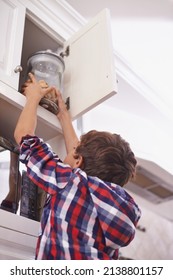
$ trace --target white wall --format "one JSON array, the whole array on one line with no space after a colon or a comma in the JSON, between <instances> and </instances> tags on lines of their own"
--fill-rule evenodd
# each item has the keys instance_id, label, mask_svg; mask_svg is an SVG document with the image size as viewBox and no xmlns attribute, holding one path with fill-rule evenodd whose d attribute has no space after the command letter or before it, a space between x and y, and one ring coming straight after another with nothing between
<instances>
[{"instance_id":1,"label":"white wall","mask_svg":"<svg viewBox=\"0 0 173 280\"><path fill-rule=\"evenodd\" d=\"M136 195L132 194L132 195L140 206L142 211L142 215L139 221L139 225L143 228L143 227L147 230L144 232L136 230L136 234L134 239L129 246L125 247L120 250L122 256L138 260L167 260L165 259L172 260L173 258L173 223L163 218L152 211L148 208L144 206L141 198Z\"/></svg>"},{"instance_id":2,"label":"white wall","mask_svg":"<svg viewBox=\"0 0 173 280\"><path fill-rule=\"evenodd\" d=\"M153 161L165 169L169 172L173 174L173 167L172 163L173 153L173 149L169 149L172 145L173 138L171 134L160 123L151 119L149 120L139 116L131 114L125 111L114 108L109 107L101 104L101 105L92 110L83 116L83 131L86 132L92 129L109 131L113 133L119 133L123 138L129 142L132 149L137 157L143 158Z\"/></svg>"}]
</instances>

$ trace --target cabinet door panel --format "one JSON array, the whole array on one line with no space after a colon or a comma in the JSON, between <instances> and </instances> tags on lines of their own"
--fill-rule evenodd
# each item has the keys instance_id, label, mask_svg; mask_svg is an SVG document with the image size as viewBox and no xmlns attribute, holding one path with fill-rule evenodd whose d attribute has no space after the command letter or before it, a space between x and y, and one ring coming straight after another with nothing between
<instances>
[{"instance_id":1,"label":"cabinet door panel","mask_svg":"<svg viewBox=\"0 0 173 280\"><path fill-rule=\"evenodd\" d=\"M70 110L72 118L74 119L86 112L117 92L117 85L116 78L112 43L110 25L110 16L109 11L105 9L85 26L83 27L66 42L64 46L64 51L68 45L69 47L69 56L64 57L65 62L64 85L63 94L65 98L70 97Z\"/></svg>"},{"instance_id":2,"label":"cabinet door panel","mask_svg":"<svg viewBox=\"0 0 173 280\"><path fill-rule=\"evenodd\" d=\"M18 88L19 73L15 73L14 70L17 65L20 65L22 45L25 16L25 9L23 5L16 0L0 0L0 37L1 41L0 64L0 80L8 84L17 90Z\"/></svg>"}]
</instances>

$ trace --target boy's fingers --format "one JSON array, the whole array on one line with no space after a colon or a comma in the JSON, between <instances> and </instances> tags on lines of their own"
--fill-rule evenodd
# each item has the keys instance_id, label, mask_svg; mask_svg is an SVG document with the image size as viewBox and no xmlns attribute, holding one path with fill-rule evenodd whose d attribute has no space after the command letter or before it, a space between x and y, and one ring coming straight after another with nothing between
<instances>
[{"instance_id":1,"label":"boy's fingers","mask_svg":"<svg viewBox=\"0 0 173 280\"><path fill-rule=\"evenodd\" d=\"M54 88L53 87L49 87L44 89L44 93L45 95L52 91Z\"/></svg>"},{"instance_id":2,"label":"boy's fingers","mask_svg":"<svg viewBox=\"0 0 173 280\"><path fill-rule=\"evenodd\" d=\"M56 94L59 99L63 99L62 98L61 92L57 89L55 87Z\"/></svg>"},{"instance_id":3,"label":"boy's fingers","mask_svg":"<svg viewBox=\"0 0 173 280\"><path fill-rule=\"evenodd\" d=\"M28 75L32 83L35 83L36 81L36 80L35 76L31 73L28 74Z\"/></svg>"}]
</instances>

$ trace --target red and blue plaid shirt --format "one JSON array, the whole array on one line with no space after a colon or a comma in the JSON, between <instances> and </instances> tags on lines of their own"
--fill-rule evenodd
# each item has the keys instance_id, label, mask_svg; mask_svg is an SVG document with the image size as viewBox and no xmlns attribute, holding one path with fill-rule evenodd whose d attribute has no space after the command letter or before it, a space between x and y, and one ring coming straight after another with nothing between
<instances>
[{"instance_id":1,"label":"red and blue plaid shirt","mask_svg":"<svg viewBox=\"0 0 173 280\"><path fill-rule=\"evenodd\" d=\"M98 178L89 176L79 168L73 169L68 165L63 164L59 158L51 149L47 144L37 137L28 135L21 140L20 159L27 167L27 172L31 180L39 187L46 191L49 195L42 214L41 225L36 252L36 259L77 260L87 260L96 259L109 260L118 258L118 249L129 244L134 237L135 231L135 226L140 217L140 210L130 195L122 188L115 184L104 182Z\"/></svg>"}]
</instances>

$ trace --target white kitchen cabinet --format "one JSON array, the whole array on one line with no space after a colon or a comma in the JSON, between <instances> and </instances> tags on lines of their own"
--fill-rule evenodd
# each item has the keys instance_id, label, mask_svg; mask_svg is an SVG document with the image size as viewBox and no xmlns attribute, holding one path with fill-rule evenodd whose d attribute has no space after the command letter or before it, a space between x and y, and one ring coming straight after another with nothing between
<instances>
[{"instance_id":1,"label":"white kitchen cabinet","mask_svg":"<svg viewBox=\"0 0 173 280\"><path fill-rule=\"evenodd\" d=\"M16 215L0 209L0 260L5 259L34 259L35 255L35 251L37 239L39 228L39 222L24 218L24 217Z\"/></svg>"},{"instance_id":2,"label":"white kitchen cabinet","mask_svg":"<svg viewBox=\"0 0 173 280\"><path fill-rule=\"evenodd\" d=\"M26 79L27 60L30 55L39 50L51 49L55 51L60 47L64 53L69 48L69 55L64 57L65 64L65 68L63 84L63 93L64 99L70 97L70 111L73 119L75 119L107 98L116 93L116 79L114 63L112 43L109 22L109 13L106 9L84 26L80 28L75 25L71 10L69 10L69 16L70 20L67 21L68 16L67 7L63 7L64 1L24 1L0 0L2 5L1 14L5 11L4 15L1 19L1 32L2 34L4 25L6 37L2 36L3 46L3 54L1 54L0 93L1 102L0 103L0 115L1 123L0 127L1 135L13 139L13 132L19 113L25 102L25 98L19 93L21 85ZM46 140L56 136L60 128L57 118L45 109L39 107L38 116L39 120L38 131L38 135ZM23 68L22 73L15 73L14 70L20 63ZM9 112L8 116L4 114L4 110ZM52 132L48 133L45 128ZM74 29L79 30L74 33ZM22 40L23 42L22 49L21 47ZM6 128L4 132L3 126Z\"/></svg>"},{"instance_id":3,"label":"white kitchen cabinet","mask_svg":"<svg viewBox=\"0 0 173 280\"><path fill-rule=\"evenodd\" d=\"M0 80L16 89L18 89L19 72L15 73L16 66L20 65L21 55L22 50L23 36L25 17L25 7L17 0L0 0L0 37L1 41L0 64Z\"/></svg>"}]
</instances>

